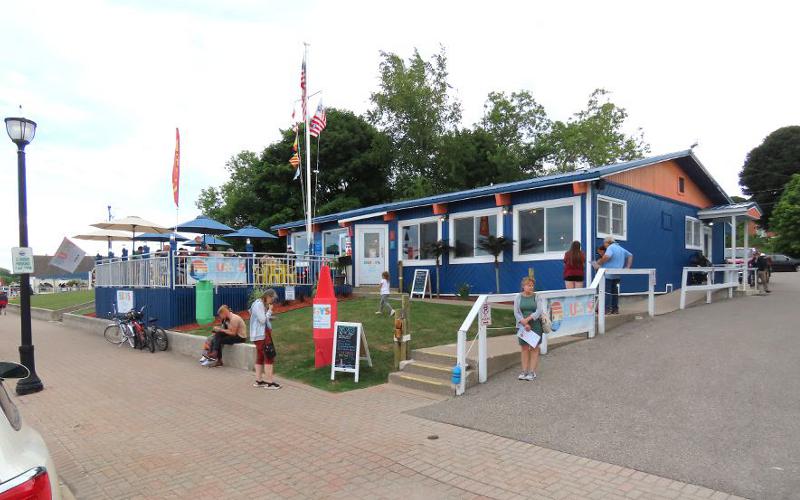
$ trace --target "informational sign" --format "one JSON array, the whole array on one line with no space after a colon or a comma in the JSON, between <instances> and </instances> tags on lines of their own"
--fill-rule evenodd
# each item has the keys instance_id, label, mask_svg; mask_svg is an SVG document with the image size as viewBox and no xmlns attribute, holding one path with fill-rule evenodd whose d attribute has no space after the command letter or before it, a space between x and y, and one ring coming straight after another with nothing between
<instances>
[{"instance_id":1,"label":"informational sign","mask_svg":"<svg viewBox=\"0 0 800 500\"><path fill-rule=\"evenodd\" d=\"M429 269L415 269L410 296L412 300L416 294L423 298L427 292L432 299L432 294L430 284L429 273Z\"/></svg>"},{"instance_id":2,"label":"informational sign","mask_svg":"<svg viewBox=\"0 0 800 500\"><path fill-rule=\"evenodd\" d=\"M247 259L231 257L206 257L194 256L188 259L189 263L188 283L193 284L201 280L207 280L219 284L247 284Z\"/></svg>"},{"instance_id":3,"label":"informational sign","mask_svg":"<svg viewBox=\"0 0 800 500\"><path fill-rule=\"evenodd\" d=\"M490 326L492 323L491 311L491 307L488 302L484 302L484 303L480 310L479 315L479 324L483 326Z\"/></svg>"},{"instance_id":4,"label":"informational sign","mask_svg":"<svg viewBox=\"0 0 800 500\"><path fill-rule=\"evenodd\" d=\"M332 309L330 304L313 304L313 328L327 329L331 328Z\"/></svg>"},{"instance_id":5,"label":"informational sign","mask_svg":"<svg viewBox=\"0 0 800 500\"><path fill-rule=\"evenodd\" d=\"M14 247L11 249L12 259L12 270L13 274L32 274L34 271L34 261L32 248L28 247Z\"/></svg>"},{"instance_id":6,"label":"informational sign","mask_svg":"<svg viewBox=\"0 0 800 500\"><path fill-rule=\"evenodd\" d=\"M336 321L334 331L334 337L331 368L331 380L335 380L335 373L338 371L348 373L354 373L354 379L357 383L359 378L360 360L365 359L371 368L372 364L366 337L361 323L340 322ZM365 353L364 357L361 355L362 349Z\"/></svg>"},{"instance_id":7,"label":"informational sign","mask_svg":"<svg viewBox=\"0 0 800 500\"><path fill-rule=\"evenodd\" d=\"M80 263L86 254L82 249L65 237L56 252L54 256L50 261L49 264L64 270L69 273L73 273Z\"/></svg>"},{"instance_id":8,"label":"informational sign","mask_svg":"<svg viewBox=\"0 0 800 500\"><path fill-rule=\"evenodd\" d=\"M285 289L285 300L288 301L295 300L295 287L293 286L286 286Z\"/></svg>"},{"instance_id":9,"label":"informational sign","mask_svg":"<svg viewBox=\"0 0 800 500\"><path fill-rule=\"evenodd\" d=\"M545 297L546 306L550 316L552 324L552 332L548 334L548 338L552 338L588 332L594 327L595 316L594 312L595 308L595 294L589 294L585 295L560 297Z\"/></svg>"},{"instance_id":10,"label":"informational sign","mask_svg":"<svg viewBox=\"0 0 800 500\"><path fill-rule=\"evenodd\" d=\"M117 300L116 309L118 313L125 313L129 312L134 309L134 294L132 290L117 290L116 295L117 293Z\"/></svg>"}]
</instances>

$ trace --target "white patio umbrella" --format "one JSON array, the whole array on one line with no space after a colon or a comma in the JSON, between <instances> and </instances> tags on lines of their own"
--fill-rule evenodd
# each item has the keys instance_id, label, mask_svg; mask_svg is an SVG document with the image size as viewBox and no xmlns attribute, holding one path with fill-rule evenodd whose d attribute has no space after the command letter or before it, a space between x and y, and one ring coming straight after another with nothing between
<instances>
[{"instance_id":1,"label":"white patio umbrella","mask_svg":"<svg viewBox=\"0 0 800 500\"><path fill-rule=\"evenodd\" d=\"M130 216L123 218L91 224L91 226L103 229L126 231L131 231L131 239L134 240L136 231L161 234L164 233L170 233L171 229L141 218L137 216Z\"/></svg>"},{"instance_id":2,"label":"white patio umbrella","mask_svg":"<svg viewBox=\"0 0 800 500\"><path fill-rule=\"evenodd\" d=\"M97 229L73 236L76 239L98 241L127 241L131 240L131 235L126 232L117 230Z\"/></svg>"}]
</instances>

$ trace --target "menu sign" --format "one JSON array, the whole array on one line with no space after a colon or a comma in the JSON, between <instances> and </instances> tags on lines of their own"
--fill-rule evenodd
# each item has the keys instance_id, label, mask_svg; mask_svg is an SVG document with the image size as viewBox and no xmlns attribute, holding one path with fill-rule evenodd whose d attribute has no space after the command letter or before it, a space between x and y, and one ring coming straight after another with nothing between
<instances>
[{"instance_id":1,"label":"menu sign","mask_svg":"<svg viewBox=\"0 0 800 500\"><path fill-rule=\"evenodd\" d=\"M362 344L366 354L365 358L370 366L372 366L371 358L368 347L362 324L357 323L340 322L336 321L334 331L333 348L331 370L331 380L334 380L336 371L348 373L354 373L354 381L358 382L361 356Z\"/></svg>"},{"instance_id":2,"label":"menu sign","mask_svg":"<svg viewBox=\"0 0 800 500\"><path fill-rule=\"evenodd\" d=\"M415 293L421 297L424 298L426 292L430 294L429 274L429 270L425 269L417 269L414 273L410 298L414 298Z\"/></svg>"}]
</instances>

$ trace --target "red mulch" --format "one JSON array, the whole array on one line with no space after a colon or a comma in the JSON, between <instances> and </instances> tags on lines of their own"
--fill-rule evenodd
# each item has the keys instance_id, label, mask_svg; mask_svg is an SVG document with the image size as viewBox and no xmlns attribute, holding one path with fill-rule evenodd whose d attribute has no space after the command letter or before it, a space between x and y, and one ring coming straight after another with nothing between
<instances>
[{"instance_id":1,"label":"red mulch","mask_svg":"<svg viewBox=\"0 0 800 500\"><path fill-rule=\"evenodd\" d=\"M273 314L279 314L293 310L309 307L313 306L313 302L310 298L309 300L299 301L293 301L285 305L274 303L273 310ZM208 325L200 325L196 323L192 323L184 325L177 326L170 329L178 332L195 330ZM236 314L246 321L250 319L249 310L242 311L236 312ZM352 296L348 297L337 297L337 301L340 302L352 300ZM216 319L209 325L219 325L220 321Z\"/></svg>"}]
</instances>

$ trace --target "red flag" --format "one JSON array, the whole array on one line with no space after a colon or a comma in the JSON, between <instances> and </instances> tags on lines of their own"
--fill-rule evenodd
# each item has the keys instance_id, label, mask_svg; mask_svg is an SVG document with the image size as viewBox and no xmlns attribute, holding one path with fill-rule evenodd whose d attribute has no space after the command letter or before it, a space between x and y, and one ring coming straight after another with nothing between
<instances>
[{"instance_id":1,"label":"red flag","mask_svg":"<svg viewBox=\"0 0 800 500\"><path fill-rule=\"evenodd\" d=\"M176 127L176 143L173 167L172 172L172 186L173 192L174 202L177 208L179 205L179 190L180 168L180 140L179 131Z\"/></svg>"}]
</instances>

